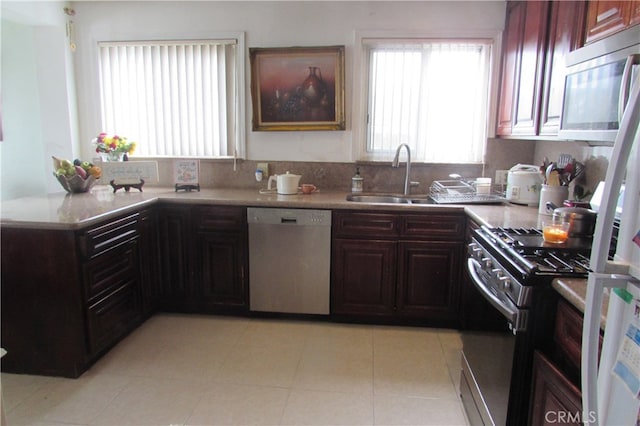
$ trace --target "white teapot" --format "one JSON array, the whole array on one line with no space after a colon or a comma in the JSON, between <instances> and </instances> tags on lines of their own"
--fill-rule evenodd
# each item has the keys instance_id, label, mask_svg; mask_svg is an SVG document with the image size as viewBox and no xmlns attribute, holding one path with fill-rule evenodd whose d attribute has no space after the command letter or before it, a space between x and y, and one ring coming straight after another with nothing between
<instances>
[{"instance_id":1,"label":"white teapot","mask_svg":"<svg viewBox=\"0 0 640 426\"><path fill-rule=\"evenodd\" d=\"M276 185L277 193L283 195L292 195L297 194L301 175L290 174L288 170L285 174L273 175L269 177L267 189L270 190L272 189L272 182L275 181Z\"/></svg>"}]
</instances>

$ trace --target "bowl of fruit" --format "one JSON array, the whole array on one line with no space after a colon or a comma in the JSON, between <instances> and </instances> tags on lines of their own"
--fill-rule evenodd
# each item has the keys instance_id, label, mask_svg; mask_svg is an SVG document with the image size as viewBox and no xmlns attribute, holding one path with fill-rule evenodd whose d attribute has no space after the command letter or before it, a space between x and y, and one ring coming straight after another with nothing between
<instances>
[{"instance_id":1,"label":"bowl of fruit","mask_svg":"<svg viewBox=\"0 0 640 426\"><path fill-rule=\"evenodd\" d=\"M69 160L52 157L55 171L53 174L67 192L72 193L81 193L89 191L101 176L101 169L91 163L77 159L72 163Z\"/></svg>"}]
</instances>

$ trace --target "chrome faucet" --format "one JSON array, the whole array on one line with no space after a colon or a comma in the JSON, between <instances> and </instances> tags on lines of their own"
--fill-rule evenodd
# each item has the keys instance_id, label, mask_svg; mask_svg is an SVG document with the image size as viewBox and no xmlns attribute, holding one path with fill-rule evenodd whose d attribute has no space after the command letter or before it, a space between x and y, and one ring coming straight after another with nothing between
<instances>
[{"instance_id":1,"label":"chrome faucet","mask_svg":"<svg viewBox=\"0 0 640 426\"><path fill-rule=\"evenodd\" d=\"M399 167L399 155L402 148L406 148L407 153L406 170L404 185L404 190L403 195L409 195L411 186L419 185L417 182L411 182L410 180L411 158L411 154L409 145L405 143L399 145L396 151L395 156L392 163L392 167L397 168Z\"/></svg>"}]
</instances>

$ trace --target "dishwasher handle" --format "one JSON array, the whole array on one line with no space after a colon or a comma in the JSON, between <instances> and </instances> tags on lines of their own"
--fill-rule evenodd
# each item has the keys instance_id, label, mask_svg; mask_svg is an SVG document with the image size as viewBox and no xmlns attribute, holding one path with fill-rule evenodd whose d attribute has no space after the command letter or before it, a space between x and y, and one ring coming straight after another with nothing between
<instances>
[{"instance_id":1,"label":"dishwasher handle","mask_svg":"<svg viewBox=\"0 0 640 426\"><path fill-rule=\"evenodd\" d=\"M331 210L325 210L293 208L247 207L247 221L250 226L287 226L291 227L298 226L323 227L331 227Z\"/></svg>"}]
</instances>

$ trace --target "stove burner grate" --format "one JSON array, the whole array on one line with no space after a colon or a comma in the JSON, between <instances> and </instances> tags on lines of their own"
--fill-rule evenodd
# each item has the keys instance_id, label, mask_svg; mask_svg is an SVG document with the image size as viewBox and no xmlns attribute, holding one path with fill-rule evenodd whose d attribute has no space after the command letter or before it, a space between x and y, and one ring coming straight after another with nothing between
<instances>
[{"instance_id":1,"label":"stove burner grate","mask_svg":"<svg viewBox=\"0 0 640 426\"><path fill-rule=\"evenodd\" d=\"M532 275L575 276L587 276L589 269L589 257L592 239L572 238L567 242L561 245L545 243L540 230L532 228L485 228L490 242L507 263L512 265L522 272L523 277Z\"/></svg>"}]
</instances>

